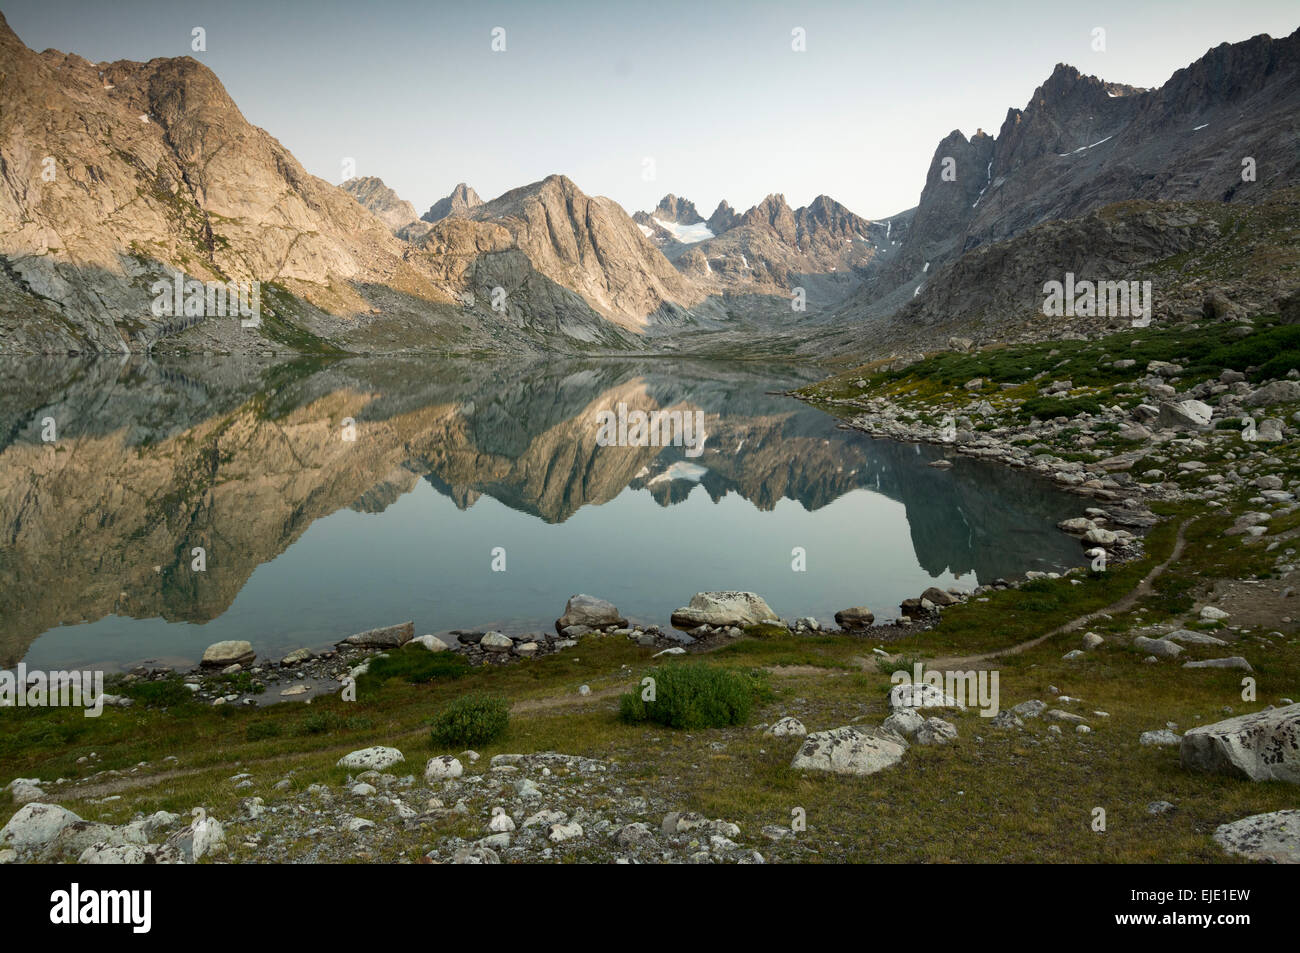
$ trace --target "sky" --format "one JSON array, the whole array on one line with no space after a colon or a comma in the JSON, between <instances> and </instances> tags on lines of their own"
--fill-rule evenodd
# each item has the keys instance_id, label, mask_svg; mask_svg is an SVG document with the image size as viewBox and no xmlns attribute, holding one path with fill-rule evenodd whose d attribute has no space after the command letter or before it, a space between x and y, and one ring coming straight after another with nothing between
<instances>
[{"instance_id":1,"label":"sky","mask_svg":"<svg viewBox=\"0 0 1300 953\"><path fill-rule=\"evenodd\" d=\"M1300 26L1300 6L1293 0L1047 3L1023 2L694 2L438 2L406 0L231 0L219 4L183 0L0 0L0 11L28 47L75 52L94 62L191 55L215 71L248 120L273 134L314 174L338 184L350 158L357 174L379 176L421 212L464 180L485 199L560 172L589 194L610 196L630 211L651 209L666 192L690 198L706 218L722 198L742 212L770 193L782 193L795 208L825 193L866 218L882 218L915 205L936 146L951 130L997 132L1009 107L1023 107L1059 61L1106 80L1155 87L1215 46L1263 33L1284 37ZM203 28L206 50L194 51L194 28Z\"/></svg>"}]
</instances>

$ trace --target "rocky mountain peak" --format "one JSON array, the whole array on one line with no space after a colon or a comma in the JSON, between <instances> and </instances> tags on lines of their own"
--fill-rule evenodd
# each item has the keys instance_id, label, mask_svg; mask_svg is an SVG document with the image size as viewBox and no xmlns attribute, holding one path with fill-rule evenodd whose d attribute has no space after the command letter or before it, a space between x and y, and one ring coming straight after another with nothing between
<instances>
[{"instance_id":1,"label":"rocky mountain peak","mask_svg":"<svg viewBox=\"0 0 1300 953\"><path fill-rule=\"evenodd\" d=\"M723 199L707 221L708 227L715 235L719 235L737 225L740 220L739 216L728 202Z\"/></svg>"},{"instance_id":2,"label":"rocky mountain peak","mask_svg":"<svg viewBox=\"0 0 1300 953\"><path fill-rule=\"evenodd\" d=\"M473 188L462 182L455 187L450 194L434 204L420 219L426 222L435 223L445 218L464 214L484 204L482 200Z\"/></svg>"},{"instance_id":3,"label":"rocky mountain peak","mask_svg":"<svg viewBox=\"0 0 1300 953\"><path fill-rule=\"evenodd\" d=\"M663 197L652 214L652 218L684 225L692 225L704 222L704 218L699 214L694 203L687 199L678 197L670 193Z\"/></svg>"},{"instance_id":4,"label":"rocky mountain peak","mask_svg":"<svg viewBox=\"0 0 1300 953\"><path fill-rule=\"evenodd\" d=\"M786 201L783 194L770 194L759 203L747 211L741 218L741 225L766 225L773 229L785 242L794 243L797 239L797 228L793 211Z\"/></svg>"},{"instance_id":5,"label":"rocky mountain peak","mask_svg":"<svg viewBox=\"0 0 1300 953\"><path fill-rule=\"evenodd\" d=\"M341 184L340 188L354 198L395 232L417 219L416 210L410 202L404 200L378 177L368 176L349 179Z\"/></svg>"}]
</instances>

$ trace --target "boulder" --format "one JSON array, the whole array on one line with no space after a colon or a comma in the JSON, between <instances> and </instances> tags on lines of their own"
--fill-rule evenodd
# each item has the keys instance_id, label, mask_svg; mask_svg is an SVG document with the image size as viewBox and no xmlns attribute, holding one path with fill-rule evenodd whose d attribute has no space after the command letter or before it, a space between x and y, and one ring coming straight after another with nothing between
<instances>
[{"instance_id":1,"label":"boulder","mask_svg":"<svg viewBox=\"0 0 1300 953\"><path fill-rule=\"evenodd\" d=\"M439 780L455 779L462 776L464 771L462 763L454 756L445 755L432 758L427 762L425 773L425 780L430 783Z\"/></svg>"},{"instance_id":2,"label":"boulder","mask_svg":"<svg viewBox=\"0 0 1300 953\"><path fill-rule=\"evenodd\" d=\"M208 855L215 855L224 851L225 845L224 825L214 818L203 816L173 834L167 840L166 845L176 850L186 863L193 863Z\"/></svg>"},{"instance_id":3,"label":"boulder","mask_svg":"<svg viewBox=\"0 0 1300 953\"><path fill-rule=\"evenodd\" d=\"M743 627L777 618L776 614L763 598L752 592L732 591L712 591L697 593L692 597L688 606L677 609L671 616L672 627L687 631L702 625Z\"/></svg>"},{"instance_id":4,"label":"boulder","mask_svg":"<svg viewBox=\"0 0 1300 953\"><path fill-rule=\"evenodd\" d=\"M1244 657L1233 656L1231 657L1185 662L1183 667L1190 669L1235 669L1250 672L1254 671L1251 665Z\"/></svg>"},{"instance_id":5,"label":"boulder","mask_svg":"<svg viewBox=\"0 0 1300 953\"><path fill-rule=\"evenodd\" d=\"M1291 403L1300 401L1300 382L1289 380L1277 380L1264 385L1248 394L1242 402L1245 407L1256 407L1282 403Z\"/></svg>"},{"instance_id":6,"label":"boulder","mask_svg":"<svg viewBox=\"0 0 1300 953\"><path fill-rule=\"evenodd\" d=\"M1182 647L1176 643L1163 639L1154 639L1143 636L1138 636L1132 642L1133 647L1141 651L1158 658L1169 659L1177 658L1183 651Z\"/></svg>"},{"instance_id":7,"label":"boulder","mask_svg":"<svg viewBox=\"0 0 1300 953\"><path fill-rule=\"evenodd\" d=\"M866 606L855 606L836 612L834 617L837 625L846 630L851 631L869 628L874 622L874 613Z\"/></svg>"},{"instance_id":8,"label":"boulder","mask_svg":"<svg viewBox=\"0 0 1300 953\"><path fill-rule=\"evenodd\" d=\"M507 636L499 632L488 632L483 636L479 642L480 647L486 651L496 653L507 652L511 650L513 646L513 640Z\"/></svg>"},{"instance_id":9,"label":"boulder","mask_svg":"<svg viewBox=\"0 0 1300 953\"><path fill-rule=\"evenodd\" d=\"M571 626L584 626L591 630L610 626L621 627L626 625L627 621L613 604L586 594L575 594L568 599L564 613L555 623L557 633L565 634L565 629Z\"/></svg>"},{"instance_id":10,"label":"boulder","mask_svg":"<svg viewBox=\"0 0 1300 953\"><path fill-rule=\"evenodd\" d=\"M916 743L922 745L942 745L947 744L958 737L957 729L952 723L936 717L925 718L924 723L917 729L915 737Z\"/></svg>"},{"instance_id":11,"label":"boulder","mask_svg":"<svg viewBox=\"0 0 1300 953\"><path fill-rule=\"evenodd\" d=\"M360 771L371 770L382 771L393 765L404 761L404 756L400 750L390 747L374 746L350 752L338 761L336 766Z\"/></svg>"},{"instance_id":12,"label":"boulder","mask_svg":"<svg viewBox=\"0 0 1300 953\"><path fill-rule=\"evenodd\" d=\"M1237 314L1237 308L1221 289L1213 288L1206 293L1202 303L1202 313L1205 318L1213 320L1230 320Z\"/></svg>"},{"instance_id":13,"label":"boulder","mask_svg":"<svg viewBox=\"0 0 1300 953\"><path fill-rule=\"evenodd\" d=\"M412 640L412 643L420 645L432 652L439 652L451 650L453 647L446 642L431 634L426 634Z\"/></svg>"},{"instance_id":14,"label":"boulder","mask_svg":"<svg viewBox=\"0 0 1300 953\"><path fill-rule=\"evenodd\" d=\"M889 693L889 704L892 709L909 708L923 708L946 707L963 708L964 706L953 697L947 694L940 687L922 683L906 682L894 686Z\"/></svg>"},{"instance_id":15,"label":"boulder","mask_svg":"<svg viewBox=\"0 0 1300 953\"><path fill-rule=\"evenodd\" d=\"M1228 852L1254 860L1276 863L1295 864L1300 863L1300 810L1292 809L1250 816L1218 827L1213 836L1215 841Z\"/></svg>"},{"instance_id":16,"label":"boulder","mask_svg":"<svg viewBox=\"0 0 1300 953\"><path fill-rule=\"evenodd\" d=\"M911 739L927 720L913 708L901 707L894 710L882 723L882 728L895 733L904 738Z\"/></svg>"},{"instance_id":17,"label":"boulder","mask_svg":"<svg viewBox=\"0 0 1300 953\"><path fill-rule=\"evenodd\" d=\"M1086 531L1083 538L1083 543L1108 548L1112 548L1118 544L1119 538L1115 532L1104 528L1095 527Z\"/></svg>"},{"instance_id":18,"label":"boulder","mask_svg":"<svg viewBox=\"0 0 1300 953\"><path fill-rule=\"evenodd\" d=\"M0 830L0 849L11 848L20 851L37 849L51 842L66 828L83 820L79 816L57 805L38 803L29 803L20 808Z\"/></svg>"},{"instance_id":19,"label":"boulder","mask_svg":"<svg viewBox=\"0 0 1300 953\"><path fill-rule=\"evenodd\" d=\"M847 726L808 735L791 764L791 769L825 771L838 774L869 775L900 762L907 748L903 743L874 735L863 729Z\"/></svg>"},{"instance_id":20,"label":"boulder","mask_svg":"<svg viewBox=\"0 0 1300 953\"><path fill-rule=\"evenodd\" d=\"M282 658L280 664L283 666L292 666L309 660L315 656L314 652L307 648L300 648L289 653Z\"/></svg>"},{"instance_id":21,"label":"boulder","mask_svg":"<svg viewBox=\"0 0 1300 953\"><path fill-rule=\"evenodd\" d=\"M1210 635L1206 633L1183 629L1179 629L1164 636L1164 640L1190 645L1190 644L1220 646L1228 645L1226 641Z\"/></svg>"},{"instance_id":22,"label":"boulder","mask_svg":"<svg viewBox=\"0 0 1300 953\"><path fill-rule=\"evenodd\" d=\"M942 607L955 604L960 601L954 596L944 590L934 587L929 587L922 593L921 598L929 601L936 606Z\"/></svg>"},{"instance_id":23,"label":"boulder","mask_svg":"<svg viewBox=\"0 0 1300 953\"><path fill-rule=\"evenodd\" d=\"M1189 399L1177 402L1162 401L1159 406L1158 427L1195 430L1207 430L1212 429L1211 421L1213 409L1203 402Z\"/></svg>"},{"instance_id":24,"label":"boulder","mask_svg":"<svg viewBox=\"0 0 1300 953\"><path fill-rule=\"evenodd\" d=\"M352 635L338 643L358 646L396 648L410 641L414 636L414 628L412 620L402 623L374 629Z\"/></svg>"},{"instance_id":25,"label":"boulder","mask_svg":"<svg viewBox=\"0 0 1300 953\"><path fill-rule=\"evenodd\" d=\"M150 856L143 847L134 844L116 845L105 843L97 843L86 848L79 856L78 863L85 865L141 865L146 863Z\"/></svg>"},{"instance_id":26,"label":"boulder","mask_svg":"<svg viewBox=\"0 0 1300 953\"><path fill-rule=\"evenodd\" d=\"M791 716L785 716L766 729L765 734L777 737L805 737L808 733L805 726L797 719Z\"/></svg>"},{"instance_id":27,"label":"boulder","mask_svg":"<svg viewBox=\"0 0 1300 953\"><path fill-rule=\"evenodd\" d=\"M251 644L244 640L228 640L212 644L205 649L201 662L202 666L208 668L224 668L233 664L245 665L254 661L256 656Z\"/></svg>"},{"instance_id":28,"label":"boulder","mask_svg":"<svg viewBox=\"0 0 1300 953\"><path fill-rule=\"evenodd\" d=\"M1236 717L1186 731L1180 749L1182 767L1192 770L1241 776L1257 781L1279 780L1300 785L1300 703Z\"/></svg>"}]
</instances>

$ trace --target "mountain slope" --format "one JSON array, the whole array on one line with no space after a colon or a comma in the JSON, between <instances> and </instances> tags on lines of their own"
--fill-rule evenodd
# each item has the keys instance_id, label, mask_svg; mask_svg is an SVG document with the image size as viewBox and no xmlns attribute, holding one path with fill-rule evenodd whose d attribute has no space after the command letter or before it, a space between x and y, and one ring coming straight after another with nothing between
<instances>
[{"instance_id":1,"label":"mountain slope","mask_svg":"<svg viewBox=\"0 0 1300 953\"><path fill-rule=\"evenodd\" d=\"M705 295L679 273L649 241L622 208L608 198L586 196L568 177L553 175L542 181L513 190L468 212L471 220L502 227L540 275L580 295L595 311L622 328L635 331L691 320L687 310L703 302Z\"/></svg>"},{"instance_id":2,"label":"mountain slope","mask_svg":"<svg viewBox=\"0 0 1300 953\"><path fill-rule=\"evenodd\" d=\"M414 206L408 201L404 200L378 177L362 177L350 179L342 183L339 187L350 195L396 233L400 228L417 220L418 216Z\"/></svg>"},{"instance_id":3,"label":"mountain slope","mask_svg":"<svg viewBox=\"0 0 1300 953\"><path fill-rule=\"evenodd\" d=\"M452 216L461 216L482 205L482 200L473 188L464 183L459 183L450 194L434 204L420 219L431 224Z\"/></svg>"},{"instance_id":4,"label":"mountain slope","mask_svg":"<svg viewBox=\"0 0 1300 953\"><path fill-rule=\"evenodd\" d=\"M1034 93L1024 109L1010 109L995 140L981 131L969 140L955 130L936 149L909 237L870 293L883 311L900 302L889 293L923 285L926 261L935 266L983 244L1013 237L1033 225L1054 219L1077 218L1113 202L1135 199L1160 200L1261 201L1274 190L1293 184L1300 167L1300 33L1279 40L1263 35L1235 44L1223 43L1152 91L1108 83L1062 63ZM1254 159L1256 180L1243 182L1243 159Z\"/></svg>"}]
</instances>

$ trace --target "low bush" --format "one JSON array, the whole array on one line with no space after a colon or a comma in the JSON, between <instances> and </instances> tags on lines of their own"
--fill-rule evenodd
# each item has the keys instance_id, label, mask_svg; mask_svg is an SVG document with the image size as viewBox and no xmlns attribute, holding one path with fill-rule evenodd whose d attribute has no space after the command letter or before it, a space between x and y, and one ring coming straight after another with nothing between
<instances>
[{"instance_id":1,"label":"low bush","mask_svg":"<svg viewBox=\"0 0 1300 953\"><path fill-rule=\"evenodd\" d=\"M689 730L743 724L748 718L756 698L767 694L767 684L759 674L698 664L659 666L648 671L646 677L653 679L653 699L644 698L647 688L641 687L620 697L620 718L629 723L653 722L668 727Z\"/></svg>"},{"instance_id":2,"label":"low bush","mask_svg":"<svg viewBox=\"0 0 1300 953\"><path fill-rule=\"evenodd\" d=\"M508 728L509 718L509 706L505 699L480 692L473 692L460 697L446 705L434 718L432 724L432 739L435 745L441 747L471 747L485 745L502 737Z\"/></svg>"}]
</instances>

